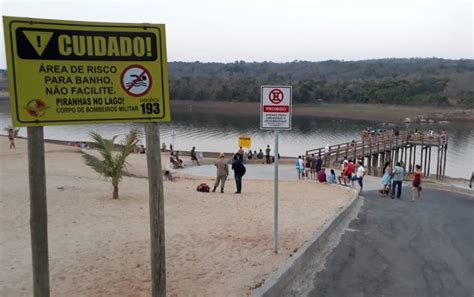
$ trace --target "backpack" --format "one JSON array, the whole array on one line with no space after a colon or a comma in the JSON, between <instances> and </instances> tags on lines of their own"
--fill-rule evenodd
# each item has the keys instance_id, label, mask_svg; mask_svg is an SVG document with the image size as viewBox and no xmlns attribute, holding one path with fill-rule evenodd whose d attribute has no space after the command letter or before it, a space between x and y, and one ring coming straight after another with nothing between
<instances>
[{"instance_id":1,"label":"backpack","mask_svg":"<svg viewBox=\"0 0 474 297\"><path fill-rule=\"evenodd\" d=\"M241 176L244 176L246 172L246 168L241 162L240 165L241 169L240 167Z\"/></svg>"},{"instance_id":2,"label":"backpack","mask_svg":"<svg viewBox=\"0 0 474 297\"><path fill-rule=\"evenodd\" d=\"M206 183L202 183L198 185L196 190L200 192L210 192L210 188Z\"/></svg>"}]
</instances>

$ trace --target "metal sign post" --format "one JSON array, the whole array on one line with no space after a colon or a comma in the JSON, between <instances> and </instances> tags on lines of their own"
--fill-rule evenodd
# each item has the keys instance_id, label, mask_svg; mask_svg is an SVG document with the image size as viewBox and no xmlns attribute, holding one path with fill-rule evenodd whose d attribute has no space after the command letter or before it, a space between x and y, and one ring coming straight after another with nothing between
<instances>
[{"instance_id":1,"label":"metal sign post","mask_svg":"<svg viewBox=\"0 0 474 297\"><path fill-rule=\"evenodd\" d=\"M273 240L274 252L278 254L278 239L279 235L278 224L278 206L279 202L278 191L278 172L279 150L279 130L291 130L292 100L292 86L261 86L260 127L261 129L274 130L275 134L274 172L274 229Z\"/></svg>"},{"instance_id":2,"label":"metal sign post","mask_svg":"<svg viewBox=\"0 0 474 297\"><path fill-rule=\"evenodd\" d=\"M279 150L279 130L274 130L275 136L275 151L274 156L275 154L274 171L274 225L274 234L273 238L274 244L274 252L278 254L278 206L279 202L278 193L278 180L279 176L278 176Z\"/></svg>"}]
</instances>

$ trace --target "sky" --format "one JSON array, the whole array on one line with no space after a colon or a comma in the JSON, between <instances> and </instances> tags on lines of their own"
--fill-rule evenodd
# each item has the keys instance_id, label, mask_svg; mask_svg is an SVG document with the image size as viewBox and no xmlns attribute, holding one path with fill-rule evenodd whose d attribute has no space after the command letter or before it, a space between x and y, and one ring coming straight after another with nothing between
<instances>
[{"instance_id":1,"label":"sky","mask_svg":"<svg viewBox=\"0 0 474 297\"><path fill-rule=\"evenodd\" d=\"M331 60L357 60L385 58L434 57L453 59L474 59L473 1L432 1L426 0L364 1L272 0L178 0L162 1L80 0L44 1L0 0L0 15L70 20L143 23L158 23L166 25L168 61L234 62L240 60L248 62L258 61L289 62L296 60L316 61ZM0 48L0 68L6 69L3 27L1 23L0 38L3 44Z\"/></svg>"}]
</instances>

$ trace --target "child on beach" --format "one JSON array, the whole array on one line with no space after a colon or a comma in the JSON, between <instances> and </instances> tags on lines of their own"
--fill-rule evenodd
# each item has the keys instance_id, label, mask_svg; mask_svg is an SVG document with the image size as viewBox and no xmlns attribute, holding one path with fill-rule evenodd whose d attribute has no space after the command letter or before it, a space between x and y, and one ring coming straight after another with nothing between
<instances>
[{"instance_id":1,"label":"child on beach","mask_svg":"<svg viewBox=\"0 0 474 297\"><path fill-rule=\"evenodd\" d=\"M16 149L16 147L14 141L15 137L15 133L13 129L8 129L8 137L10 144L9 148L11 149L13 149L11 148Z\"/></svg>"}]
</instances>

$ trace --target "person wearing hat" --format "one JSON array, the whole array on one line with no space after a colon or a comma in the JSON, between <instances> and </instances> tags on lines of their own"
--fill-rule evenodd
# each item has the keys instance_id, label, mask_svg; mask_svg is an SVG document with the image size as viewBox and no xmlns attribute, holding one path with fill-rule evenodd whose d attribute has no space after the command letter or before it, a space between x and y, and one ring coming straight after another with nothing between
<instances>
[{"instance_id":1,"label":"person wearing hat","mask_svg":"<svg viewBox=\"0 0 474 297\"><path fill-rule=\"evenodd\" d=\"M342 185L341 179L343 179L345 187L346 186L347 186L346 180L348 168L349 166L348 167L349 162L346 160L344 160L343 163L343 167L341 173L337 178L340 184Z\"/></svg>"},{"instance_id":2,"label":"person wearing hat","mask_svg":"<svg viewBox=\"0 0 474 297\"><path fill-rule=\"evenodd\" d=\"M224 153L222 151L219 155L219 156L214 165L216 166L217 174L216 180L212 192L215 192L220 183L221 187L221 193L224 193L224 188L227 177L229 175L229 171L228 164L224 157L225 157Z\"/></svg>"}]
</instances>

